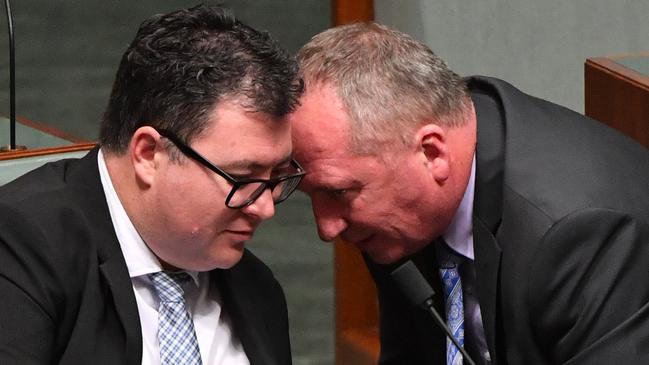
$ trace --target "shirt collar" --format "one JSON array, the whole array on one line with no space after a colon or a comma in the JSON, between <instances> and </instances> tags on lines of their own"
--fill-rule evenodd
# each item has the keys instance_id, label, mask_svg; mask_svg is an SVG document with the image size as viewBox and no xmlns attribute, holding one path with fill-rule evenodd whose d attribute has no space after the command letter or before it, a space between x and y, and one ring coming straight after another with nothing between
<instances>
[{"instance_id":1,"label":"shirt collar","mask_svg":"<svg viewBox=\"0 0 649 365\"><path fill-rule=\"evenodd\" d=\"M163 271L163 267L158 259L148 247L139 234L128 216L116 192L106 165L102 150L100 149L98 153L98 163L100 178L105 195L114 229L131 278L142 276L153 273ZM198 272L186 271L192 278L195 283L198 284Z\"/></svg>"},{"instance_id":2,"label":"shirt collar","mask_svg":"<svg viewBox=\"0 0 649 365\"><path fill-rule=\"evenodd\" d=\"M472 164L470 177L464 195L460 204L451 223L442 237L449 247L458 253L474 261L473 233L472 228L473 205L475 186L475 172L476 168L475 153L474 154Z\"/></svg>"}]
</instances>

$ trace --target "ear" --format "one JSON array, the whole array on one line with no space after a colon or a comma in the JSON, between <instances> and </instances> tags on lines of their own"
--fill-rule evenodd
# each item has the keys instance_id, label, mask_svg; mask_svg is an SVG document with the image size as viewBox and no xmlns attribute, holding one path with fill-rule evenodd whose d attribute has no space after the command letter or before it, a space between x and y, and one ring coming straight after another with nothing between
<instances>
[{"instance_id":1,"label":"ear","mask_svg":"<svg viewBox=\"0 0 649 365\"><path fill-rule=\"evenodd\" d=\"M449 178L450 172L450 155L449 146L447 142L447 134L443 128L436 124L426 124L419 128L415 134L415 140L417 151L420 155L426 167L433 178L440 183L444 182Z\"/></svg>"},{"instance_id":2,"label":"ear","mask_svg":"<svg viewBox=\"0 0 649 365\"><path fill-rule=\"evenodd\" d=\"M157 157L162 147L159 133L152 127L145 126L137 129L133 135L129 147L129 153L134 172L138 185L148 187L153 183L158 165Z\"/></svg>"}]
</instances>

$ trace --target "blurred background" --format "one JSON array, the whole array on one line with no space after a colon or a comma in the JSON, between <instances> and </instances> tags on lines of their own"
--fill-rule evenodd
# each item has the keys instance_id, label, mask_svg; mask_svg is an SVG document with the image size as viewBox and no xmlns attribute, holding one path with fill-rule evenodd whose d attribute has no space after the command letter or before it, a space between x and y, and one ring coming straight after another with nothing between
<instances>
[{"instance_id":1,"label":"blurred background","mask_svg":"<svg viewBox=\"0 0 649 365\"><path fill-rule=\"evenodd\" d=\"M503 78L529 93L582 112L584 108L584 61L590 57L649 51L649 1L645 0L457 0L374 0L374 19L408 33L427 44L461 75L481 74ZM17 78L17 115L21 118L46 125L82 140L94 141L97 137L99 122L107 101L119 60L142 20L154 14L197 5L192 1L170 0L142 0L135 2L123 0L13 0L12 5L15 26ZM278 207L276 218L262 226L248 247L270 266L283 286L288 300L294 365L334 364L334 328L332 247L318 240L308 201L304 195L298 193ZM256 28L268 31L293 53L313 35L329 27L332 21L332 5L343 0L232 0L204 2L229 6L239 18ZM0 117L9 115L9 67L7 26L3 7L0 22ZM2 132L0 144L6 144L7 133Z\"/></svg>"}]
</instances>

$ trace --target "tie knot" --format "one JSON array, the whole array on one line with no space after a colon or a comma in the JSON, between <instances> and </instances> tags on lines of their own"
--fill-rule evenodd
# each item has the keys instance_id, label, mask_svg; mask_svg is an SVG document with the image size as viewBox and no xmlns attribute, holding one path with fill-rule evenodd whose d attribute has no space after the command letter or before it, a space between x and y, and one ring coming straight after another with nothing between
<instances>
[{"instance_id":1,"label":"tie knot","mask_svg":"<svg viewBox=\"0 0 649 365\"><path fill-rule=\"evenodd\" d=\"M186 272L166 272L162 271L156 273L148 274L153 283L159 298L161 302L179 302L184 301L184 291L182 286L192 278Z\"/></svg>"},{"instance_id":2,"label":"tie knot","mask_svg":"<svg viewBox=\"0 0 649 365\"><path fill-rule=\"evenodd\" d=\"M454 250L450 247L447 243L440 239L438 243L435 245L438 264L440 269L458 269L459 265L465 260L465 257Z\"/></svg>"}]
</instances>

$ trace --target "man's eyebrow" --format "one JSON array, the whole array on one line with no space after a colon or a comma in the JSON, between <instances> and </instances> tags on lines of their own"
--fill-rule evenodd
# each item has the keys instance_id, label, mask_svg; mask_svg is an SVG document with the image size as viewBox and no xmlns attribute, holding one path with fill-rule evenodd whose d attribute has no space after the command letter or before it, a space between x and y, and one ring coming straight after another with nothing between
<instances>
[{"instance_id":1,"label":"man's eyebrow","mask_svg":"<svg viewBox=\"0 0 649 365\"><path fill-rule=\"evenodd\" d=\"M314 184L317 190L327 191L330 190L335 190L346 189L358 185L358 180L353 178L349 179L338 179L326 181L320 181Z\"/></svg>"}]
</instances>

